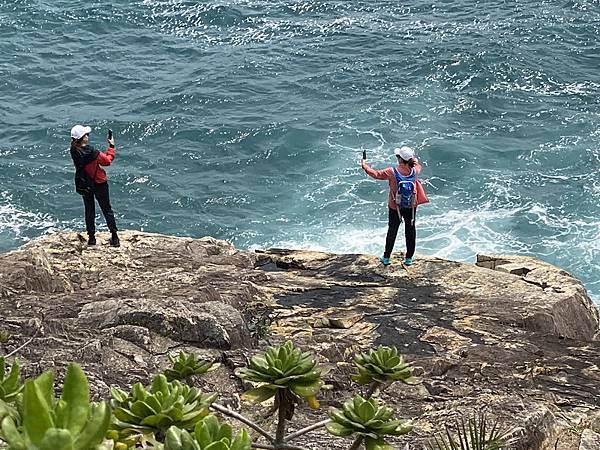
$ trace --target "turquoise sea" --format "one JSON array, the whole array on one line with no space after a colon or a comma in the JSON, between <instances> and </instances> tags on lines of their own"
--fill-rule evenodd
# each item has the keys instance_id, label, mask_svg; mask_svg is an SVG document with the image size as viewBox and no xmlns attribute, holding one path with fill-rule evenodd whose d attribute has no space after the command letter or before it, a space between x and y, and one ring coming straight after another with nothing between
<instances>
[{"instance_id":1,"label":"turquoise sea","mask_svg":"<svg viewBox=\"0 0 600 450\"><path fill-rule=\"evenodd\" d=\"M87 1L61 0L1 0L0 5L0 250L6 252L37 236L63 229L83 230L83 204L73 188L73 167L68 153L69 129L78 122L92 126L91 144L104 145L107 127L115 130L118 156L109 171L112 202L120 227L187 236L213 235L247 249L273 246L382 254L387 221L386 184L369 179L358 167L363 148L373 166L380 168L393 164L392 148L404 144L416 147L432 203L419 209L417 252L471 262L477 253L513 253L534 255L559 266L583 280L596 302L600 302L600 4L599 0L491 1L222 0L218 1L148 0Z\"/></svg>"}]
</instances>

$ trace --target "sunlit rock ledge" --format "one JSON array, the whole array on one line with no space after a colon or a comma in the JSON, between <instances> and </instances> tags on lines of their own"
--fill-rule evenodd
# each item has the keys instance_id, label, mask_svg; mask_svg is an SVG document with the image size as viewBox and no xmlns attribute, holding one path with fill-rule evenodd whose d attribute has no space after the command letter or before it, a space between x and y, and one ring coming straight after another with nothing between
<instances>
[{"instance_id":1,"label":"sunlit rock ledge","mask_svg":"<svg viewBox=\"0 0 600 450\"><path fill-rule=\"evenodd\" d=\"M9 353L34 337L18 354L28 377L54 366L60 375L69 360L79 362L90 377L94 396L107 398L110 384L126 387L137 381L145 382L167 366L167 353L184 349L221 362L221 368L198 381L203 389L220 392L222 401L246 412L257 409L238 400L244 386L232 373L266 345L253 331L272 321L266 337L275 345L289 338L306 351L313 351L330 371L323 377L331 388L321 393L321 411L300 407L292 429L323 419L328 406L337 406L360 389L347 378L353 372L352 355L375 345L395 345L414 366L421 383L414 386L394 385L378 397L394 407L400 417L414 421L415 432L393 442L400 447L407 443L414 449L450 419L484 408L506 428L519 427L516 449L592 449L600 426L600 349L598 312L580 281L556 267L531 257L479 255L476 265L417 255L414 266L381 266L376 256L276 249L253 252L238 250L229 243L208 237L196 239L129 231L121 233L121 248L108 247L108 237L100 233L97 246L88 248L82 235L67 231L35 240L14 251L0 255L0 329L10 337L0 345L0 355ZM307 448L346 449L350 444L328 435L322 429L297 441Z\"/></svg>"}]
</instances>

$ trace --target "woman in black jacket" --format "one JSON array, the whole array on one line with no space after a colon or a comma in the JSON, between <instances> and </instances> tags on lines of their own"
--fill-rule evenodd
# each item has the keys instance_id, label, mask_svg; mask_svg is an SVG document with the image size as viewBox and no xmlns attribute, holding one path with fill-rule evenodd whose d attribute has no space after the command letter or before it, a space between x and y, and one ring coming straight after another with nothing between
<instances>
[{"instance_id":1,"label":"woman in black jacket","mask_svg":"<svg viewBox=\"0 0 600 450\"><path fill-rule=\"evenodd\" d=\"M95 207L94 196L98 203L104 216L111 235L109 245L116 247L120 246L114 214L110 202L108 183L108 178L102 166L108 166L114 160L116 153L114 140L111 136L108 140L109 147L105 152L101 152L88 145L91 127L76 125L71 130L71 144L70 153L76 169L75 180L77 192L82 195L85 209L86 230L88 235L88 245L96 245L95 230Z\"/></svg>"}]
</instances>

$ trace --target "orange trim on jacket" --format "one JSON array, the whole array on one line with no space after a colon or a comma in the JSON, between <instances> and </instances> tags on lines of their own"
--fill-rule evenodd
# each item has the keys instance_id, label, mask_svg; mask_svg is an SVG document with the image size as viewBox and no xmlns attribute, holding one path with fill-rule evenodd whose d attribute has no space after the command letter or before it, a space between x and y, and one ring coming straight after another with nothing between
<instances>
[{"instance_id":1,"label":"orange trim on jacket","mask_svg":"<svg viewBox=\"0 0 600 450\"><path fill-rule=\"evenodd\" d=\"M380 180L388 180L389 184L388 203L389 208L394 209L398 209L393 195L397 192L397 182L392 168L390 167L380 170L372 169L365 161L363 169L371 177ZM401 175L406 176L410 174L410 169L408 166L399 164L396 168ZM416 162L414 168L419 175L421 168L420 164Z\"/></svg>"}]
</instances>

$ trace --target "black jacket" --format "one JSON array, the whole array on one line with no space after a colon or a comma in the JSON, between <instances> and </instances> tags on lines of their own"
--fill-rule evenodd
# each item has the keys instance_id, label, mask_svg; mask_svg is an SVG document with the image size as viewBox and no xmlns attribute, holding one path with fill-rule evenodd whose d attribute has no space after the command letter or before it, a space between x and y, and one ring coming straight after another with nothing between
<instances>
[{"instance_id":1,"label":"black jacket","mask_svg":"<svg viewBox=\"0 0 600 450\"><path fill-rule=\"evenodd\" d=\"M78 148L71 144L70 152L73 162L77 170L81 170L88 164L93 161L98 157L99 151L88 145L84 147Z\"/></svg>"}]
</instances>

